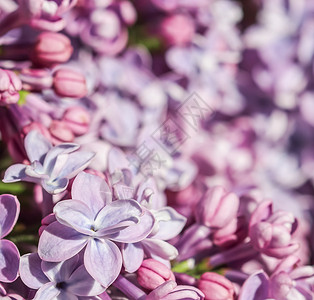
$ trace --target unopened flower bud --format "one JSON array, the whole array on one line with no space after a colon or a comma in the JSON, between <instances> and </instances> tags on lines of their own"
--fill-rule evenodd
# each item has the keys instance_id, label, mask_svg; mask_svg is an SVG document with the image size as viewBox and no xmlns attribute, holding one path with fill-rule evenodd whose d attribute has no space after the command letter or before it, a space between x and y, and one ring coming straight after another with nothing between
<instances>
[{"instance_id":1,"label":"unopened flower bud","mask_svg":"<svg viewBox=\"0 0 314 300\"><path fill-rule=\"evenodd\" d=\"M54 74L53 86L55 93L62 97L79 98L86 96L87 92L85 77L80 73L70 69L66 69L62 68L62 69L57 70Z\"/></svg>"},{"instance_id":2,"label":"unopened flower bud","mask_svg":"<svg viewBox=\"0 0 314 300\"><path fill-rule=\"evenodd\" d=\"M174 275L171 270L162 263L153 259L148 259L144 260L140 268L138 269L137 274L137 278L140 285L145 288L149 290L152 290L156 288L160 285L167 281L171 280L175 281L175 279Z\"/></svg>"},{"instance_id":3,"label":"unopened flower bud","mask_svg":"<svg viewBox=\"0 0 314 300\"><path fill-rule=\"evenodd\" d=\"M205 295L205 300L233 300L234 298L234 288L231 282L223 276L216 273L211 272L207 272L203 274L202 275L198 283L198 287Z\"/></svg>"},{"instance_id":4,"label":"unopened flower bud","mask_svg":"<svg viewBox=\"0 0 314 300\"><path fill-rule=\"evenodd\" d=\"M13 72L9 70L0 69L0 105L3 104L10 104L17 103L19 99L19 93L18 93L22 88L22 83L18 76Z\"/></svg>"},{"instance_id":5,"label":"unopened flower bud","mask_svg":"<svg viewBox=\"0 0 314 300\"><path fill-rule=\"evenodd\" d=\"M71 46L71 42L68 37L64 35L59 33L49 32L42 32L38 37L31 56L32 61L36 64L43 66L51 67L58 64L67 62L71 56L73 51L73 47Z\"/></svg>"},{"instance_id":6,"label":"unopened flower bud","mask_svg":"<svg viewBox=\"0 0 314 300\"><path fill-rule=\"evenodd\" d=\"M70 128L67 127L66 123L65 123L61 121L54 120L51 124L49 128L49 129L52 139L53 144L57 145L63 142L72 142L74 139L74 135Z\"/></svg>"},{"instance_id":7,"label":"unopened flower bud","mask_svg":"<svg viewBox=\"0 0 314 300\"><path fill-rule=\"evenodd\" d=\"M235 194L225 191L225 189L219 186L217 186L207 191L204 196L199 202L196 207L195 211L195 215L197 222L208 227L219 229L224 227L228 225L233 219L237 217L237 214L239 206L239 198Z\"/></svg>"},{"instance_id":8,"label":"unopened flower bud","mask_svg":"<svg viewBox=\"0 0 314 300\"><path fill-rule=\"evenodd\" d=\"M74 106L67 109L63 116L62 121L66 124L68 128L70 128L75 135L81 135L85 134L88 130L90 121L90 116L86 109L82 107L76 106Z\"/></svg>"},{"instance_id":9,"label":"unopened flower bud","mask_svg":"<svg viewBox=\"0 0 314 300\"><path fill-rule=\"evenodd\" d=\"M35 130L39 131L39 132L49 140L51 140L51 136L48 130L45 126L40 123L36 122L33 122L23 127L22 131L22 135L25 137L30 131Z\"/></svg>"}]
</instances>

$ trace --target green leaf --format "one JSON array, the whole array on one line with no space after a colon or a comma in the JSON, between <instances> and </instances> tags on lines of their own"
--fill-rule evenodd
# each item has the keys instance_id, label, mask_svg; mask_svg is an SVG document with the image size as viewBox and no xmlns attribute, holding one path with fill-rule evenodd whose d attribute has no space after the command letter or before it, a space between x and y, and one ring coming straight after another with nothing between
<instances>
[{"instance_id":1,"label":"green leaf","mask_svg":"<svg viewBox=\"0 0 314 300\"><path fill-rule=\"evenodd\" d=\"M0 182L0 194L6 194L4 193L15 194L21 194L26 191L27 188L26 187L24 183L19 183L21 182L15 183L6 183Z\"/></svg>"},{"instance_id":2,"label":"green leaf","mask_svg":"<svg viewBox=\"0 0 314 300\"><path fill-rule=\"evenodd\" d=\"M174 272L181 273L185 273L193 269L194 265L194 263L190 260L187 260L177 263L176 262L172 268L173 273Z\"/></svg>"},{"instance_id":3,"label":"green leaf","mask_svg":"<svg viewBox=\"0 0 314 300\"><path fill-rule=\"evenodd\" d=\"M24 105L26 101L26 97L31 93L29 91L21 90L20 92L19 90L20 99L19 97L18 105L22 106L23 105Z\"/></svg>"}]
</instances>

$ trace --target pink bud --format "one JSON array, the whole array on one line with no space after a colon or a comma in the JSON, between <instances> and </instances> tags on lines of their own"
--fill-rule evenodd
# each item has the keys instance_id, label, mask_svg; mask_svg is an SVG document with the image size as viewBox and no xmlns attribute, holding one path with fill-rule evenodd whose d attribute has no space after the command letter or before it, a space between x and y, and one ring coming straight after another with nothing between
<instances>
[{"instance_id":1,"label":"pink bud","mask_svg":"<svg viewBox=\"0 0 314 300\"><path fill-rule=\"evenodd\" d=\"M74 135L72 131L67 127L66 123L65 123L61 121L53 120L49 128L50 133L52 137L52 141L55 145L59 144L63 142L72 142L74 139Z\"/></svg>"},{"instance_id":2,"label":"pink bud","mask_svg":"<svg viewBox=\"0 0 314 300\"><path fill-rule=\"evenodd\" d=\"M234 288L231 282L223 276L216 273L211 272L207 272L203 274L202 275L198 283L198 287L205 295L205 300L233 300L234 298Z\"/></svg>"},{"instance_id":3,"label":"pink bud","mask_svg":"<svg viewBox=\"0 0 314 300\"><path fill-rule=\"evenodd\" d=\"M17 103L19 99L19 93L18 93L22 88L22 83L18 76L13 72L9 70L0 69L0 105L3 104L10 104Z\"/></svg>"},{"instance_id":4,"label":"pink bud","mask_svg":"<svg viewBox=\"0 0 314 300\"><path fill-rule=\"evenodd\" d=\"M163 19L160 25L160 29L159 34L164 40L168 45L182 45L190 42L194 35L195 31L195 27L193 21L189 16L181 14L177 14L175 15L171 15Z\"/></svg>"},{"instance_id":5,"label":"pink bud","mask_svg":"<svg viewBox=\"0 0 314 300\"><path fill-rule=\"evenodd\" d=\"M53 86L54 90L58 95L62 97L81 98L87 95L87 90L85 78L82 74L73 70L69 69L62 68L62 69L57 70L54 74Z\"/></svg>"},{"instance_id":6,"label":"pink bud","mask_svg":"<svg viewBox=\"0 0 314 300\"><path fill-rule=\"evenodd\" d=\"M137 274L137 278L140 285L145 288L149 290L153 290L165 282L170 280L175 281L175 279L174 275L171 270L162 263L156 260L152 259L147 259L142 262L142 266L138 269Z\"/></svg>"},{"instance_id":7,"label":"pink bud","mask_svg":"<svg viewBox=\"0 0 314 300\"><path fill-rule=\"evenodd\" d=\"M31 130L36 130L40 132L43 135L49 140L51 140L51 136L47 128L40 123L34 122L31 123L23 127L22 131L22 135L25 137Z\"/></svg>"},{"instance_id":8,"label":"pink bud","mask_svg":"<svg viewBox=\"0 0 314 300\"><path fill-rule=\"evenodd\" d=\"M73 50L70 39L64 35L59 33L47 32L42 32L38 37L31 56L33 63L43 66L51 67L57 64L64 63L68 61L72 54Z\"/></svg>"},{"instance_id":9,"label":"pink bud","mask_svg":"<svg viewBox=\"0 0 314 300\"><path fill-rule=\"evenodd\" d=\"M201 200L200 200L195 209L195 215L197 222L203 225L217 229L223 228L229 224L233 219L237 217L237 214L239 206L239 198L235 194L227 192L225 189L219 186L217 186L207 191Z\"/></svg>"},{"instance_id":10,"label":"pink bud","mask_svg":"<svg viewBox=\"0 0 314 300\"><path fill-rule=\"evenodd\" d=\"M67 126L69 128L70 128L75 135L81 135L85 134L88 130L90 121L90 116L86 109L82 107L76 106L74 106L67 109L64 114L62 120Z\"/></svg>"}]
</instances>

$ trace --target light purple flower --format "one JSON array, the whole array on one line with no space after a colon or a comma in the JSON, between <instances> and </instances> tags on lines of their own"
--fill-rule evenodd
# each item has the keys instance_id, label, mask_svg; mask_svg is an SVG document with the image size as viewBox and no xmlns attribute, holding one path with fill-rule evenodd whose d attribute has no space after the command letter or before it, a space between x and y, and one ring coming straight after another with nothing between
<instances>
[{"instance_id":1,"label":"light purple flower","mask_svg":"<svg viewBox=\"0 0 314 300\"><path fill-rule=\"evenodd\" d=\"M19 261L20 255L18 250L14 243L8 240L2 238L9 234L12 230L17 221L20 210L20 205L18 200L14 195L4 194L0 196L0 255L0 282L13 282L18 276Z\"/></svg>"},{"instance_id":2,"label":"light purple flower","mask_svg":"<svg viewBox=\"0 0 314 300\"><path fill-rule=\"evenodd\" d=\"M65 25L65 21L61 17L64 13L71 9L77 2L77 0L19 0L20 10L21 13L26 22L31 26L42 30L59 31L63 29Z\"/></svg>"},{"instance_id":3,"label":"light purple flower","mask_svg":"<svg viewBox=\"0 0 314 300\"><path fill-rule=\"evenodd\" d=\"M296 268L291 271L276 270L272 276L270 277L262 270L255 272L244 282L239 295L239 300L263 300L267 299L286 300L309 300L313 299L314 295L310 288L311 283L313 286L314 274L313 266L304 266Z\"/></svg>"},{"instance_id":4,"label":"light purple flower","mask_svg":"<svg viewBox=\"0 0 314 300\"><path fill-rule=\"evenodd\" d=\"M150 178L139 186L137 193L137 201L153 215L156 221L154 228L148 237L136 243L132 243L124 244L122 250L124 267L129 272L135 272L140 266L144 258L145 253L149 257L150 257L162 262L170 267L169 260L175 259L179 253L176 248L166 241L176 237L182 230L186 222L186 218L178 213L172 208L167 206L161 208L156 205L158 192L154 180Z\"/></svg>"},{"instance_id":5,"label":"light purple flower","mask_svg":"<svg viewBox=\"0 0 314 300\"><path fill-rule=\"evenodd\" d=\"M31 163L30 165L20 164L16 164L11 166L6 170L3 182L7 183L21 181L27 181L41 184L46 191L51 194L56 194L65 190L71 178L75 177L81 170L85 169L95 154L91 152L76 151L79 147L79 145L70 143L66 143L53 147L48 139L46 138L37 131L31 131L25 138L24 144L26 152Z\"/></svg>"},{"instance_id":6,"label":"light purple flower","mask_svg":"<svg viewBox=\"0 0 314 300\"><path fill-rule=\"evenodd\" d=\"M94 297L105 291L104 287L92 278L80 261L79 258L79 254L70 259L62 262L56 263L42 261L39 257L37 253L23 255L21 258L20 267L20 275L23 282L32 289L38 289L34 298L34 300L39 300L43 299L47 300L60 299L82 300L86 299L95 300L100 298Z\"/></svg>"},{"instance_id":7,"label":"light purple flower","mask_svg":"<svg viewBox=\"0 0 314 300\"><path fill-rule=\"evenodd\" d=\"M251 242L254 248L267 255L278 258L283 258L293 253L298 250L299 244L292 239L292 235L295 231L297 227L297 222L292 213L281 211L273 212L272 203L271 201L263 201L252 214L249 226L249 237L251 238Z\"/></svg>"},{"instance_id":8,"label":"light purple flower","mask_svg":"<svg viewBox=\"0 0 314 300\"><path fill-rule=\"evenodd\" d=\"M84 265L93 278L106 287L107 287L116 279L120 272L122 264L122 256L118 247L114 242L131 243L135 243L141 241L152 231L155 221L153 217L149 214L134 200L122 200L112 201L112 196L109 188L105 181L99 177L82 172L75 179L71 191L73 199L60 202L54 207L54 211L57 221L50 224L43 232L39 241L39 255L43 260L51 262L58 262L71 258L85 248L84 259ZM134 230L133 224L138 224Z\"/></svg>"}]
</instances>

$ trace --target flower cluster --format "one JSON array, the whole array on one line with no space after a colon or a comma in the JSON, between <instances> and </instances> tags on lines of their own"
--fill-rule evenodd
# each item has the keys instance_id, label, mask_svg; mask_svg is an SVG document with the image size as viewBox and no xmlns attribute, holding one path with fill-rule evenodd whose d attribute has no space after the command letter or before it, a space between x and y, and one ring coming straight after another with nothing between
<instances>
[{"instance_id":1,"label":"flower cluster","mask_svg":"<svg viewBox=\"0 0 314 300\"><path fill-rule=\"evenodd\" d=\"M314 164L314 75L314 5L309 0L256 0L250 1L234 0L5 0L0 3L0 147L0 255L0 298L15 300L171 300L175 299L206 300L314 300L313 236Z\"/></svg>"}]
</instances>

